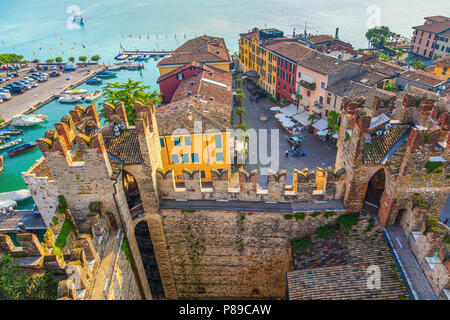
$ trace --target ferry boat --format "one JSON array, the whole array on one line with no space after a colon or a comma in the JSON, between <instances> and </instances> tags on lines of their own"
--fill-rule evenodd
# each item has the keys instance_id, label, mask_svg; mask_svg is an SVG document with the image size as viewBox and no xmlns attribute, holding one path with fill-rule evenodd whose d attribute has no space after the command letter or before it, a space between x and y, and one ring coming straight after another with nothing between
<instances>
[{"instance_id":1,"label":"ferry boat","mask_svg":"<svg viewBox=\"0 0 450 320\"><path fill-rule=\"evenodd\" d=\"M102 79L100 78L93 78L88 80L84 83L89 84L100 84L102 83Z\"/></svg>"},{"instance_id":2,"label":"ferry boat","mask_svg":"<svg viewBox=\"0 0 450 320\"><path fill-rule=\"evenodd\" d=\"M24 141L23 137L15 140L2 145L0 145L0 151L6 150L16 146Z\"/></svg>"},{"instance_id":3,"label":"ferry boat","mask_svg":"<svg viewBox=\"0 0 450 320\"><path fill-rule=\"evenodd\" d=\"M99 91L96 91L90 94L83 99L87 102L91 102L99 98L102 94L102 90L97 90Z\"/></svg>"},{"instance_id":4,"label":"ferry boat","mask_svg":"<svg viewBox=\"0 0 450 320\"><path fill-rule=\"evenodd\" d=\"M36 147L38 145L37 142L29 142L27 143L10 150L8 153L8 156L11 157L22 153L32 149Z\"/></svg>"},{"instance_id":5,"label":"ferry boat","mask_svg":"<svg viewBox=\"0 0 450 320\"><path fill-rule=\"evenodd\" d=\"M0 156L0 173L2 173L4 169L4 160L3 156Z\"/></svg>"},{"instance_id":6,"label":"ferry boat","mask_svg":"<svg viewBox=\"0 0 450 320\"><path fill-rule=\"evenodd\" d=\"M44 122L44 120L31 115L17 115L12 118L12 122L11 123L13 127L28 127L40 124Z\"/></svg>"},{"instance_id":7,"label":"ferry boat","mask_svg":"<svg viewBox=\"0 0 450 320\"><path fill-rule=\"evenodd\" d=\"M116 73L115 72L107 71L101 71L97 73L97 77L104 78L109 78L116 77Z\"/></svg>"},{"instance_id":8,"label":"ferry boat","mask_svg":"<svg viewBox=\"0 0 450 320\"><path fill-rule=\"evenodd\" d=\"M58 99L59 104L60 103L72 103L81 102L82 100L83 99L79 96L63 96Z\"/></svg>"},{"instance_id":9,"label":"ferry boat","mask_svg":"<svg viewBox=\"0 0 450 320\"><path fill-rule=\"evenodd\" d=\"M67 94L74 94L72 95L79 94L84 94L88 92L86 89L74 89L70 90L64 90L64 93Z\"/></svg>"},{"instance_id":10,"label":"ferry boat","mask_svg":"<svg viewBox=\"0 0 450 320\"><path fill-rule=\"evenodd\" d=\"M19 129L1 129L0 132L0 136L5 135L16 135L23 134L23 131Z\"/></svg>"}]
</instances>

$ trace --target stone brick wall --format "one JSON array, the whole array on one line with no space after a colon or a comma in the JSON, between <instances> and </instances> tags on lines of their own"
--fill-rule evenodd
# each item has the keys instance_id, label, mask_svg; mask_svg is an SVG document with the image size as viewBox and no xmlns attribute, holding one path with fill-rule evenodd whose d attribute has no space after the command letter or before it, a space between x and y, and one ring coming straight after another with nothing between
<instances>
[{"instance_id":1,"label":"stone brick wall","mask_svg":"<svg viewBox=\"0 0 450 320\"><path fill-rule=\"evenodd\" d=\"M303 219L293 217L285 214L271 213L248 213L232 211L206 211L184 212L177 210L160 210L164 227L165 240L170 259L171 266L173 283L179 298L284 298L286 293L285 282L285 273L293 269L290 240L295 237L310 233L320 226L335 221L338 215L327 218L322 215L314 217L308 215ZM161 269L160 260L158 260L159 269ZM151 238L155 241L153 233Z\"/></svg>"},{"instance_id":2,"label":"stone brick wall","mask_svg":"<svg viewBox=\"0 0 450 320\"><path fill-rule=\"evenodd\" d=\"M135 274L133 271L130 263L122 250L120 250L119 255L115 269L109 296L111 300L140 300L142 299L138 285L135 278Z\"/></svg>"}]
</instances>

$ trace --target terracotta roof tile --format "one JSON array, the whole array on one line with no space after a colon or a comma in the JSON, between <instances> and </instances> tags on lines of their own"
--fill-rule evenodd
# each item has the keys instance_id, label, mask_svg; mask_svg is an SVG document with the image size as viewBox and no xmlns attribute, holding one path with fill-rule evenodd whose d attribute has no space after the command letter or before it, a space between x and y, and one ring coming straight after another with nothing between
<instances>
[{"instance_id":1,"label":"terracotta roof tile","mask_svg":"<svg viewBox=\"0 0 450 320\"><path fill-rule=\"evenodd\" d=\"M436 60L434 64L437 65L445 67L450 67L450 54L449 56L443 57Z\"/></svg>"},{"instance_id":2,"label":"terracotta roof tile","mask_svg":"<svg viewBox=\"0 0 450 320\"><path fill-rule=\"evenodd\" d=\"M284 57L292 61L297 62L307 57L315 52L314 50L298 42L286 41L282 41L278 42L270 42L261 46Z\"/></svg>"},{"instance_id":3,"label":"terracotta roof tile","mask_svg":"<svg viewBox=\"0 0 450 320\"><path fill-rule=\"evenodd\" d=\"M317 36L312 36L307 38L307 40L316 44L318 44L329 41L336 40L338 40L332 36L328 35L315 35Z\"/></svg>"},{"instance_id":4,"label":"terracotta roof tile","mask_svg":"<svg viewBox=\"0 0 450 320\"><path fill-rule=\"evenodd\" d=\"M212 62L230 62L231 60L227 47L223 38L213 37L204 35L187 41L178 48L173 51L171 55L166 57L158 62L157 66L177 64L186 64L196 60L201 63Z\"/></svg>"},{"instance_id":5,"label":"terracotta roof tile","mask_svg":"<svg viewBox=\"0 0 450 320\"><path fill-rule=\"evenodd\" d=\"M333 57L322 54L316 51L315 51L311 54L310 54L305 58L299 61L298 60L298 64L309 69L317 72L323 74L329 74L347 65L351 64L351 62L339 60Z\"/></svg>"},{"instance_id":6,"label":"terracotta roof tile","mask_svg":"<svg viewBox=\"0 0 450 320\"><path fill-rule=\"evenodd\" d=\"M412 28L414 29L417 29L425 31L432 33L439 33L445 31L450 28L450 20L445 20L445 21L433 23L425 24L420 26L416 26Z\"/></svg>"},{"instance_id":7,"label":"terracotta roof tile","mask_svg":"<svg viewBox=\"0 0 450 320\"><path fill-rule=\"evenodd\" d=\"M138 163L142 162L142 156L140 150L137 134L135 130L130 130L122 133L119 137L115 138L104 138L105 146L108 152L121 159L125 163Z\"/></svg>"},{"instance_id":8,"label":"terracotta roof tile","mask_svg":"<svg viewBox=\"0 0 450 320\"><path fill-rule=\"evenodd\" d=\"M446 82L446 80L435 76L432 74L424 71L412 70L408 70L400 75L401 78L408 80L417 82L428 86L435 87L445 82Z\"/></svg>"}]
</instances>

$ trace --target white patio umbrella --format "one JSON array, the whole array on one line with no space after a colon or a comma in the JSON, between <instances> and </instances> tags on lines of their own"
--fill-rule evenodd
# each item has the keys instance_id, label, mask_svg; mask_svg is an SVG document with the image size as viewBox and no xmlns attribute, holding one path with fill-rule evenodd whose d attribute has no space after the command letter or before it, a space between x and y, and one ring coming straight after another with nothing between
<instances>
[{"instance_id":1,"label":"white patio umbrella","mask_svg":"<svg viewBox=\"0 0 450 320\"><path fill-rule=\"evenodd\" d=\"M282 125L285 127L289 128L294 126L295 124L294 122L290 121L285 121L287 122L282 122Z\"/></svg>"},{"instance_id":2,"label":"white patio umbrella","mask_svg":"<svg viewBox=\"0 0 450 320\"><path fill-rule=\"evenodd\" d=\"M283 113L279 113L275 115L276 118L281 119L288 119Z\"/></svg>"},{"instance_id":3,"label":"white patio umbrella","mask_svg":"<svg viewBox=\"0 0 450 320\"><path fill-rule=\"evenodd\" d=\"M275 107L271 107L270 110L273 111L279 111L282 109L278 106L273 106Z\"/></svg>"}]
</instances>

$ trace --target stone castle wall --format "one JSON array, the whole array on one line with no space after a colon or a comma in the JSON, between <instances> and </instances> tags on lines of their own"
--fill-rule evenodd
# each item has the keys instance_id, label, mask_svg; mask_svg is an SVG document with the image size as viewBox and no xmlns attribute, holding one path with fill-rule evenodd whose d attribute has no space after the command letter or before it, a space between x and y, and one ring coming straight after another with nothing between
<instances>
[{"instance_id":1,"label":"stone castle wall","mask_svg":"<svg viewBox=\"0 0 450 320\"><path fill-rule=\"evenodd\" d=\"M335 221L342 212L338 212L333 216L325 218L323 214L313 217L309 213L302 219L289 214L275 213L251 213L247 212L202 210L196 211L160 210L164 233L159 235L152 233L152 243L165 245L168 255L158 257L158 264L162 276L166 273L163 278L166 295L169 287L175 290L178 298L285 298L286 289L285 273L293 269L290 239L313 232L317 227ZM146 221L146 215L141 219ZM171 270L169 275L166 270Z\"/></svg>"}]
</instances>

